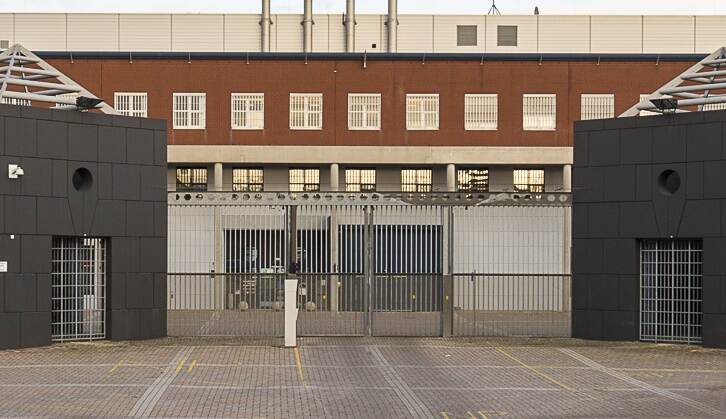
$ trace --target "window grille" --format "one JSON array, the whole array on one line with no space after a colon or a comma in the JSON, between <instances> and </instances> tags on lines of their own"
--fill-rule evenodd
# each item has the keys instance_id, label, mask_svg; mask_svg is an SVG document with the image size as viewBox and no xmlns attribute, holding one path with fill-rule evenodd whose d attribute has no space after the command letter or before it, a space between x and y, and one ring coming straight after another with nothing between
<instances>
[{"instance_id":1,"label":"window grille","mask_svg":"<svg viewBox=\"0 0 726 419\"><path fill-rule=\"evenodd\" d=\"M105 319L106 321L106 244L104 239L94 238L62 237L53 237L52 242L51 305L51 335L53 341L85 340L104 339L106 335Z\"/></svg>"},{"instance_id":2,"label":"window grille","mask_svg":"<svg viewBox=\"0 0 726 419\"><path fill-rule=\"evenodd\" d=\"M518 46L518 27L509 25L498 25L497 28L497 46L511 46L515 47Z\"/></svg>"},{"instance_id":3,"label":"window grille","mask_svg":"<svg viewBox=\"0 0 726 419\"><path fill-rule=\"evenodd\" d=\"M726 110L726 103L711 103L709 104L705 104L703 108L704 111L725 110Z\"/></svg>"},{"instance_id":4,"label":"window grille","mask_svg":"<svg viewBox=\"0 0 726 419\"><path fill-rule=\"evenodd\" d=\"M702 279L703 272L702 241L698 240L642 240L640 244L640 339L644 341L690 343L701 343L702 339L703 298Z\"/></svg>"},{"instance_id":5,"label":"window grille","mask_svg":"<svg viewBox=\"0 0 726 419\"><path fill-rule=\"evenodd\" d=\"M614 117L614 94L583 94L581 97L581 120L607 119Z\"/></svg>"},{"instance_id":6,"label":"window grille","mask_svg":"<svg viewBox=\"0 0 726 419\"><path fill-rule=\"evenodd\" d=\"M291 168L289 171L289 190L292 192L311 192L320 190L320 176L319 169L315 168Z\"/></svg>"},{"instance_id":7,"label":"window grille","mask_svg":"<svg viewBox=\"0 0 726 419\"><path fill-rule=\"evenodd\" d=\"M439 94L408 94L406 98L407 122L407 130L439 130Z\"/></svg>"},{"instance_id":8,"label":"window grille","mask_svg":"<svg viewBox=\"0 0 726 419\"><path fill-rule=\"evenodd\" d=\"M114 107L121 115L136 117L147 117L147 93L134 93L116 92L114 95Z\"/></svg>"},{"instance_id":9,"label":"window grille","mask_svg":"<svg viewBox=\"0 0 726 419\"><path fill-rule=\"evenodd\" d=\"M555 130L556 126L556 94L525 94L523 97L523 130Z\"/></svg>"},{"instance_id":10,"label":"window grille","mask_svg":"<svg viewBox=\"0 0 726 419\"><path fill-rule=\"evenodd\" d=\"M189 167L180 167L176 169L176 191L207 191L207 168Z\"/></svg>"},{"instance_id":11,"label":"window grille","mask_svg":"<svg viewBox=\"0 0 726 419\"><path fill-rule=\"evenodd\" d=\"M465 94L465 110L464 114L466 130L496 130L498 123L498 96L495 94Z\"/></svg>"},{"instance_id":12,"label":"window grille","mask_svg":"<svg viewBox=\"0 0 726 419\"><path fill-rule=\"evenodd\" d=\"M205 129L206 97L206 93L173 93L173 129Z\"/></svg>"},{"instance_id":13,"label":"window grille","mask_svg":"<svg viewBox=\"0 0 726 419\"><path fill-rule=\"evenodd\" d=\"M376 191L376 169L346 169L345 172L346 192L372 192Z\"/></svg>"},{"instance_id":14,"label":"window grille","mask_svg":"<svg viewBox=\"0 0 726 419\"><path fill-rule=\"evenodd\" d=\"M543 193L545 190L545 173L543 169L515 169L513 172L513 184L515 191L529 193Z\"/></svg>"},{"instance_id":15,"label":"window grille","mask_svg":"<svg viewBox=\"0 0 726 419\"><path fill-rule=\"evenodd\" d=\"M487 192L489 189L489 170L485 168L465 168L461 169L457 169L457 190L461 192Z\"/></svg>"},{"instance_id":16,"label":"window grille","mask_svg":"<svg viewBox=\"0 0 726 419\"><path fill-rule=\"evenodd\" d=\"M264 172L262 168L235 168L233 171L233 190L243 192L258 192L263 191L264 179Z\"/></svg>"},{"instance_id":17,"label":"window grille","mask_svg":"<svg viewBox=\"0 0 726 419\"><path fill-rule=\"evenodd\" d=\"M0 102L0 103L21 106L30 106L32 105L31 100L25 99L13 98L3 97Z\"/></svg>"},{"instance_id":18,"label":"window grille","mask_svg":"<svg viewBox=\"0 0 726 419\"><path fill-rule=\"evenodd\" d=\"M246 129L251 130L258 129L264 129L264 94L258 93L232 93L231 98L231 129Z\"/></svg>"},{"instance_id":19,"label":"window grille","mask_svg":"<svg viewBox=\"0 0 726 419\"><path fill-rule=\"evenodd\" d=\"M432 192L432 169L403 169L401 172L401 192Z\"/></svg>"},{"instance_id":20,"label":"window grille","mask_svg":"<svg viewBox=\"0 0 726 419\"><path fill-rule=\"evenodd\" d=\"M322 129L323 120L322 119L322 112L323 94L304 94L290 93L290 129Z\"/></svg>"},{"instance_id":21,"label":"window grille","mask_svg":"<svg viewBox=\"0 0 726 419\"><path fill-rule=\"evenodd\" d=\"M348 94L348 128L351 130L380 130L381 126L381 94Z\"/></svg>"},{"instance_id":22,"label":"window grille","mask_svg":"<svg viewBox=\"0 0 726 419\"><path fill-rule=\"evenodd\" d=\"M477 46L477 25L457 25L457 46Z\"/></svg>"}]
</instances>

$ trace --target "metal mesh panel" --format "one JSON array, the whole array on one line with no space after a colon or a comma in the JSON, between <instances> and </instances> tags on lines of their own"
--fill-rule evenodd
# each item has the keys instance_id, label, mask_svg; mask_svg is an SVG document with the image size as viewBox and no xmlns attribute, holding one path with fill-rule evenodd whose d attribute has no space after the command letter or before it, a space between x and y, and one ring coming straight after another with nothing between
<instances>
[{"instance_id":1,"label":"metal mesh panel","mask_svg":"<svg viewBox=\"0 0 726 419\"><path fill-rule=\"evenodd\" d=\"M401 192L432 192L432 169L403 169L401 172Z\"/></svg>"},{"instance_id":2,"label":"metal mesh panel","mask_svg":"<svg viewBox=\"0 0 726 419\"><path fill-rule=\"evenodd\" d=\"M477 46L477 25L457 25L457 46Z\"/></svg>"},{"instance_id":3,"label":"metal mesh panel","mask_svg":"<svg viewBox=\"0 0 726 419\"><path fill-rule=\"evenodd\" d=\"M525 94L523 97L523 130L556 130L556 94Z\"/></svg>"},{"instance_id":4,"label":"metal mesh panel","mask_svg":"<svg viewBox=\"0 0 726 419\"><path fill-rule=\"evenodd\" d=\"M583 94L581 97L581 120L605 119L612 118L614 117L614 95L610 94Z\"/></svg>"},{"instance_id":5,"label":"metal mesh panel","mask_svg":"<svg viewBox=\"0 0 726 419\"><path fill-rule=\"evenodd\" d=\"M497 46L512 46L516 47L518 44L518 27L511 25L497 25Z\"/></svg>"},{"instance_id":6,"label":"metal mesh panel","mask_svg":"<svg viewBox=\"0 0 726 419\"><path fill-rule=\"evenodd\" d=\"M348 94L348 127L352 130L379 130L381 127L381 94Z\"/></svg>"},{"instance_id":7,"label":"metal mesh panel","mask_svg":"<svg viewBox=\"0 0 726 419\"><path fill-rule=\"evenodd\" d=\"M495 94L465 94L465 110L464 114L465 130L496 130L498 123L498 96Z\"/></svg>"},{"instance_id":8,"label":"metal mesh panel","mask_svg":"<svg viewBox=\"0 0 726 419\"><path fill-rule=\"evenodd\" d=\"M52 269L51 324L52 340L57 341L105 339L106 334L105 322L106 316L106 243L104 239L92 238L76 238L54 237L52 241Z\"/></svg>"},{"instance_id":9,"label":"metal mesh panel","mask_svg":"<svg viewBox=\"0 0 726 419\"><path fill-rule=\"evenodd\" d=\"M545 173L543 169L515 169L513 172L513 186L517 192L538 193L544 192L545 184Z\"/></svg>"},{"instance_id":10,"label":"metal mesh panel","mask_svg":"<svg viewBox=\"0 0 726 419\"><path fill-rule=\"evenodd\" d=\"M702 279L703 272L702 241L698 240L642 240L640 244L640 303L641 307L640 320L640 339L646 341L661 342L702 343L702 308L703 302Z\"/></svg>"},{"instance_id":11,"label":"metal mesh panel","mask_svg":"<svg viewBox=\"0 0 726 419\"><path fill-rule=\"evenodd\" d=\"M407 130L439 130L439 94L409 94L406 96L407 124Z\"/></svg>"},{"instance_id":12,"label":"metal mesh panel","mask_svg":"<svg viewBox=\"0 0 726 419\"><path fill-rule=\"evenodd\" d=\"M233 191L250 192L256 192L263 191L264 181L264 172L262 168L235 168L233 171Z\"/></svg>"},{"instance_id":13,"label":"metal mesh panel","mask_svg":"<svg viewBox=\"0 0 726 419\"><path fill-rule=\"evenodd\" d=\"M233 93L231 96L231 125L233 129L264 129L264 94L260 93Z\"/></svg>"},{"instance_id":14,"label":"metal mesh panel","mask_svg":"<svg viewBox=\"0 0 726 419\"><path fill-rule=\"evenodd\" d=\"M290 93L290 129L322 129L322 112L323 94L302 94Z\"/></svg>"},{"instance_id":15,"label":"metal mesh panel","mask_svg":"<svg viewBox=\"0 0 726 419\"><path fill-rule=\"evenodd\" d=\"M206 93L173 93L173 129L205 129Z\"/></svg>"},{"instance_id":16,"label":"metal mesh panel","mask_svg":"<svg viewBox=\"0 0 726 419\"><path fill-rule=\"evenodd\" d=\"M114 97L115 101L115 108L120 114L135 117L147 117L147 93L115 93Z\"/></svg>"}]
</instances>

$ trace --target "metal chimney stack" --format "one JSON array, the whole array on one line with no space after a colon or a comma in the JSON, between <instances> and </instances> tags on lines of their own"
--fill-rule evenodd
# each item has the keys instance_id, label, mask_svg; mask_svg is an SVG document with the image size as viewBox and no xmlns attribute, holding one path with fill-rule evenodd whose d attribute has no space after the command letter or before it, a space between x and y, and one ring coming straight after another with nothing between
<instances>
[{"instance_id":1,"label":"metal chimney stack","mask_svg":"<svg viewBox=\"0 0 726 419\"><path fill-rule=\"evenodd\" d=\"M271 23L270 4L270 0L262 0L262 8L260 26L261 24L261 52L270 52L270 27Z\"/></svg>"},{"instance_id":2,"label":"metal chimney stack","mask_svg":"<svg viewBox=\"0 0 726 419\"><path fill-rule=\"evenodd\" d=\"M398 24L397 13L397 0L388 0L388 14L387 18L388 36L388 52L397 52L397 28Z\"/></svg>"},{"instance_id":3,"label":"metal chimney stack","mask_svg":"<svg viewBox=\"0 0 726 419\"><path fill-rule=\"evenodd\" d=\"M312 31L313 19L312 4L312 0L304 0L304 16L303 20L304 36L304 52L308 53L312 52Z\"/></svg>"},{"instance_id":4,"label":"metal chimney stack","mask_svg":"<svg viewBox=\"0 0 726 419\"><path fill-rule=\"evenodd\" d=\"M346 52L355 52L355 28L356 24L355 15L355 0L347 0L346 3L345 29L346 37Z\"/></svg>"}]
</instances>

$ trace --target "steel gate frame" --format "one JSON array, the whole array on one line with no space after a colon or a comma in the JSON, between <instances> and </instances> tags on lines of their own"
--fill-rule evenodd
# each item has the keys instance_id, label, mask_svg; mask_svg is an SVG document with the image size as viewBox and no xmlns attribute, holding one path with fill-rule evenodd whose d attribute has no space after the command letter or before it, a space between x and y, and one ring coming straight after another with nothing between
<instances>
[{"instance_id":1,"label":"steel gate frame","mask_svg":"<svg viewBox=\"0 0 726 419\"><path fill-rule=\"evenodd\" d=\"M277 275L276 284L267 286L279 294L284 278L295 263L299 266L298 329L300 335L385 335L408 336L492 335L491 328L479 327L481 317L506 325L498 334L569 336L569 215L570 195L562 193L484 193L480 194L414 193L387 194L369 193L244 193L225 192L183 193L170 192L169 197L169 335L233 335L282 336L282 306L273 301L262 308L248 291L267 281L263 276ZM523 208L521 220L532 218L533 211L553 209L557 215L549 217L564 226L557 239L562 242L543 244L559 248L563 260L557 271L532 273L511 267L494 273L477 273L466 258L481 259L481 255L470 252L478 246L466 246L466 240L493 240L482 231L477 237L457 229L455 220L472 221L461 214L468 210L473 220L490 215L511 213L513 208ZM550 310L535 310L511 324L496 319L490 307L468 307L475 316L474 327L462 327L466 321L457 303L461 294L471 292L456 279L463 275L488 276L508 276L520 281L537 281L549 277L558 277L563 317L543 322L542 316L551 316ZM184 292L197 298L204 293L205 304L179 306L179 300ZM537 330L513 327L527 322L557 324L562 330L547 326ZM286 242L273 245L274 251L259 248L260 244L270 247L269 240ZM274 256L281 261L274 269L266 266ZM462 259L460 255L465 249L472 254ZM516 237L516 230L504 233ZM516 298L537 298L522 294ZM238 323L256 325L242 327Z\"/></svg>"}]
</instances>

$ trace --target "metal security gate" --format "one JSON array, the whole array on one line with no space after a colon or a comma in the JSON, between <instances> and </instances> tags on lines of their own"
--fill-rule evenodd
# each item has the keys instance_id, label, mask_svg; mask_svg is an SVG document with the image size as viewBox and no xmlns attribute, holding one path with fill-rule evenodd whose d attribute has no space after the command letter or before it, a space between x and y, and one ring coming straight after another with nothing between
<instances>
[{"instance_id":1,"label":"metal security gate","mask_svg":"<svg viewBox=\"0 0 726 419\"><path fill-rule=\"evenodd\" d=\"M337 335L358 336L526 335L559 336L569 334L569 194L482 194L478 195L444 194L319 194L265 193L245 194L208 192L194 195L170 194L169 217L168 334L186 336L279 336L283 335L284 280L291 269L297 272L298 335L305 336Z\"/></svg>"},{"instance_id":2,"label":"metal security gate","mask_svg":"<svg viewBox=\"0 0 726 419\"><path fill-rule=\"evenodd\" d=\"M52 241L51 304L51 329L53 341L87 340L104 339L106 335L106 314L105 310L106 282L106 243L104 239L94 238L62 237L54 237Z\"/></svg>"},{"instance_id":3,"label":"metal security gate","mask_svg":"<svg viewBox=\"0 0 726 419\"><path fill-rule=\"evenodd\" d=\"M703 265L702 254L702 240L642 240L640 244L640 339L644 341L688 343L698 344L702 342L703 295L702 286Z\"/></svg>"}]
</instances>

